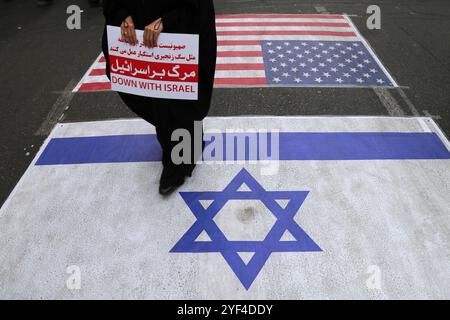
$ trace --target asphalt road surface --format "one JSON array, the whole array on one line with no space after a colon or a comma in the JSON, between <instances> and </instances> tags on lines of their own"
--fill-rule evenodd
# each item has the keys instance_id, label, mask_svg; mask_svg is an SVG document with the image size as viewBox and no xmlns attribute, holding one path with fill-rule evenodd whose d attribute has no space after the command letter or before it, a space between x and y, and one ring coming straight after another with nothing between
<instances>
[{"instance_id":1,"label":"asphalt road surface","mask_svg":"<svg viewBox=\"0 0 450 320\"><path fill-rule=\"evenodd\" d=\"M376 93L373 89L296 88L267 88L215 89L210 116L257 115L391 115L392 108L401 109L406 116L433 116L446 134L450 132L450 15L450 3L445 0L405 0L401 1L383 0L376 1L382 11L382 30L369 30L365 27L367 17L366 10L374 1L353 1L243 0L215 0L217 14L230 13L314 13L323 12L348 14L401 87ZM49 7L37 7L33 1L11 0L0 2L0 59L2 63L0 94L1 117L0 136L0 204L4 202L28 166L50 131L57 122L70 122L135 117L121 102L114 92L82 93L71 94L71 91L100 52L100 40L103 28L103 18L100 8L90 7L87 1L57 1ZM83 9L81 30L68 30L66 26L66 7L75 3Z\"/></svg>"}]
</instances>

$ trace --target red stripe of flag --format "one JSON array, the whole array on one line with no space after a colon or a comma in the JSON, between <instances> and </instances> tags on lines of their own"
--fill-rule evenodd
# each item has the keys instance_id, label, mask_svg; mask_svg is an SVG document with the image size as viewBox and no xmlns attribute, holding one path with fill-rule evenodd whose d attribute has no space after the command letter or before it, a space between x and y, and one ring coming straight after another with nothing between
<instances>
[{"instance_id":1,"label":"red stripe of flag","mask_svg":"<svg viewBox=\"0 0 450 320\"><path fill-rule=\"evenodd\" d=\"M218 86L225 85L249 85L247 86L256 85L266 85L267 83L266 78L216 78L213 84Z\"/></svg>"},{"instance_id":2,"label":"red stripe of flag","mask_svg":"<svg viewBox=\"0 0 450 320\"><path fill-rule=\"evenodd\" d=\"M106 69L92 69L90 73L89 72L89 76L99 76L106 75Z\"/></svg>"},{"instance_id":3,"label":"red stripe of flag","mask_svg":"<svg viewBox=\"0 0 450 320\"><path fill-rule=\"evenodd\" d=\"M345 19L344 16L340 15L334 15L306 14L226 14L224 15L218 15L217 14L216 19L232 19L255 18L302 18L309 19L307 18L314 19Z\"/></svg>"},{"instance_id":4,"label":"red stripe of flag","mask_svg":"<svg viewBox=\"0 0 450 320\"><path fill-rule=\"evenodd\" d=\"M240 46L245 46L260 45L261 43L261 41L255 40L220 40L218 41L217 42L217 46Z\"/></svg>"},{"instance_id":5,"label":"red stripe of flag","mask_svg":"<svg viewBox=\"0 0 450 320\"><path fill-rule=\"evenodd\" d=\"M109 90L111 89L111 85L110 82L101 82L97 83L83 83L78 91L82 92L89 91L100 91Z\"/></svg>"},{"instance_id":6,"label":"red stripe of flag","mask_svg":"<svg viewBox=\"0 0 450 320\"><path fill-rule=\"evenodd\" d=\"M264 65L265 64L255 64L239 63L235 63L233 64L217 64L216 66L216 70L265 70Z\"/></svg>"},{"instance_id":7,"label":"red stripe of flag","mask_svg":"<svg viewBox=\"0 0 450 320\"><path fill-rule=\"evenodd\" d=\"M308 35L331 36L339 36L350 37L357 35L353 32L349 32L327 31L320 31L306 30L298 31L300 30L272 31L266 31L263 30L259 31L218 31L217 34L219 36L223 36L256 35Z\"/></svg>"}]
</instances>

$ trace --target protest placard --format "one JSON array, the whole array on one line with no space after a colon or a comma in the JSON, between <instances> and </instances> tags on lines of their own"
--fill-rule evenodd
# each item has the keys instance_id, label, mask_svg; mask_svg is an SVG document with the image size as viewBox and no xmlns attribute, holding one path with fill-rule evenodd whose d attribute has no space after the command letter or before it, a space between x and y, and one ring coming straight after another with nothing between
<instances>
[{"instance_id":1,"label":"protest placard","mask_svg":"<svg viewBox=\"0 0 450 320\"><path fill-rule=\"evenodd\" d=\"M112 90L143 96L169 99L198 100L198 87L199 39L198 35L163 33L159 35L157 46L153 48L144 46L143 37L143 31L137 29L136 34L139 42L136 46L128 44L122 39L119 27L107 26Z\"/></svg>"}]
</instances>

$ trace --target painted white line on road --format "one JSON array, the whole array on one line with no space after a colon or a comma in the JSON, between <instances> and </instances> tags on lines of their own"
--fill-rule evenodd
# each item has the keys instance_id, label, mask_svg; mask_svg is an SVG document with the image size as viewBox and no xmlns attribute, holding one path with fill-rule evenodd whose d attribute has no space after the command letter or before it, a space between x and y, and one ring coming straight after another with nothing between
<instances>
[{"instance_id":1,"label":"painted white line on road","mask_svg":"<svg viewBox=\"0 0 450 320\"><path fill-rule=\"evenodd\" d=\"M373 88L373 90L378 97L380 101L388 112L389 115L394 116L403 116L406 114L405 113L387 88Z\"/></svg>"},{"instance_id":2,"label":"painted white line on road","mask_svg":"<svg viewBox=\"0 0 450 320\"><path fill-rule=\"evenodd\" d=\"M433 118L435 120L441 120L442 118L441 116L437 115L433 115L427 110L423 110L423 114L427 117Z\"/></svg>"},{"instance_id":3,"label":"painted white line on road","mask_svg":"<svg viewBox=\"0 0 450 320\"><path fill-rule=\"evenodd\" d=\"M66 86L62 94L56 100L46 118L39 129L33 134L39 136L45 136L49 134L54 126L59 120L63 115L74 95L73 89L76 84L76 82L73 78Z\"/></svg>"},{"instance_id":4,"label":"painted white line on road","mask_svg":"<svg viewBox=\"0 0 450 320\"><path fill-rule=\"evenodd\" d=\"M420 113L411 101L407 96L403 90L403 89L399 87L398 86L397 91L409 108L412 114L412 115L416 116L420 116Z\"/></svg>"}]
</instances>

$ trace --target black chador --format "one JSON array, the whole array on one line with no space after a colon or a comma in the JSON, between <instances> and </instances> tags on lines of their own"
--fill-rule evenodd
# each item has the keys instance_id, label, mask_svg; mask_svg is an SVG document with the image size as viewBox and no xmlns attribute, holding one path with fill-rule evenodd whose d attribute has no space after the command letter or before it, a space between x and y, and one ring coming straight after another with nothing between
<instances>
[{"instance_id":1,"label":"black chador","mask_svg":"<svg viewBox=\"0 0 450 320\"><path fill-rule=\"evenodd\" d=\"M120 26L127 17L131 16L136 29L142 30L157 19L162 18L163 32L176 33L199 34L199 70L198 101L151 98L122 93L118 93L126 105L135 113L156 127L157 136L163 151L163 164L164 168L160 182L163 187L177 186L183 183L185 176L190 176L199 152L194 150L194 122L203 120L208 113L210 107L215 71L217 45L215 23L215 16L213 0L125 0L118 1L106 0L104 4L104 13L107 25ZM192 141L192 159L191 164L174 165L171 158L172 148L179 142L171 140L172 132L177 129L186 129L191 133ZM103 52L107 63L107 74L110 78L106 26L102 43Z\"/></svg>"}]
</instances>

